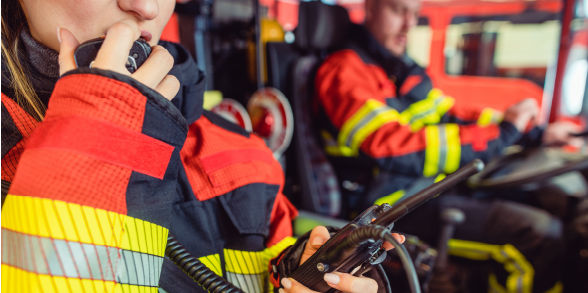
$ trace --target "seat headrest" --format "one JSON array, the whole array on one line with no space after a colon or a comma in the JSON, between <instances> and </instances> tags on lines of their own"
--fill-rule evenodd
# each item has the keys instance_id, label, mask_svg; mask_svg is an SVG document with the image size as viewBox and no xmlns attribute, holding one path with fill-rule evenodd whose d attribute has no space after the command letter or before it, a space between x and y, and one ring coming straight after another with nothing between
<instances>
[{"instance_id":1,"label":"seat headrest","mask_svg":"<svg viewBox=\"0 0 588 293\"><path fill-rule=\"evenodd\" d=\"M325 4L319 1L305 2L301 1L299 7L299 12L298 25L295 34L295 44L301 49L307 51L322 50L334 48L340 46L345 39L350 23L348 12L344 7L340 6Z\"/></svg>"}]
</instances>

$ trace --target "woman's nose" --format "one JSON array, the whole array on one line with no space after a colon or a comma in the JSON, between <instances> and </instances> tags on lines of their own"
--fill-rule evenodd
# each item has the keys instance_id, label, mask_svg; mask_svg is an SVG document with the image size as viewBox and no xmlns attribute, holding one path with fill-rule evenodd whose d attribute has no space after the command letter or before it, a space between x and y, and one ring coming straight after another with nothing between
<instances>
[{"instance_id":1,"label":"woman's nose","mask_svg":"<svg viewBox=\"0 0 588 293\"><path fill-rule=\"evenodd\" d=\"M138 17L144 20L150 20L155 18L158 16L159 12L158 0L118 0L119 6L123 11L130 12L134 14Z\"/></svg>"}]
</instances>

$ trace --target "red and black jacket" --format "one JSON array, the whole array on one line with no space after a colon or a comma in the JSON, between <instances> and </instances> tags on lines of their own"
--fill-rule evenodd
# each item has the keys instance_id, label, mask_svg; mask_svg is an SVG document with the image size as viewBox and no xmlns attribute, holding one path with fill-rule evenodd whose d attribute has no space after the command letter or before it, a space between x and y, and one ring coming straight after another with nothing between
<instances>
[{"instance_id":1,"label":"red and black jacket","mask_svg":"<svg viewBox=\"0 0 588 293\"><path fill-rule=\"evenodd\" d=\"M378 43L363 26L352 26L350 40L344 49L335 52L328 56L318 69L315 80L316 93L323 118L320 122L323 130L321 134L328 154L335 158L346 158L361 164L376 167L381 170L413 177L431 177L441 173L450 173L476 157L487 161L508 146L520 140L522 135L511 123L501 121L501 113L490 109L468 109L456 104L452 98L443 94L441 90L434 88L430 79L422 68L409 59L394 56Z\"/></svg>"},{"instance_id":2,"label":"red and black jacket","mask_svg":"<svg viewBox=\"0 0 588 293\"><path fill-rule=\"evenodd\" d=\"M171 103L154 91L126 76L105 70L80 68L65 74L55 83L43 122L36 121L14 100L3 72L2 117L2 184L8 191L2 210L2 289L21 292L44 291L72 292L134 290L156 292L159 285L169 291L186 290L199 292L199 287L163 259L168 233L172 233L192 253L214 271L248 291L266 291L271 286L267 281L268 260L292 242L290 222L296 211L282 194L283 174L280 166L262 140L239 129L211 113L202 114L203 78L187 51L166 42L165 47L174 55L176 63L172 72L180 80L182 87Z\"/></svg>"}]
</instances>

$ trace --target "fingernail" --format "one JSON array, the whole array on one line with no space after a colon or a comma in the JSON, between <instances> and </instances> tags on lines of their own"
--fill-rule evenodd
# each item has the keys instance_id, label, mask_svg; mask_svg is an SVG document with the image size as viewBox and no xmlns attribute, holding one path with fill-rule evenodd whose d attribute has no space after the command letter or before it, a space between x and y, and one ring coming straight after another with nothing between
<instances>
[{"instance_id":1,"label":"fingernail","mask_svg":"<svg viewBox=\"0 0 588 293\"><path fill-rule=\"evenodd\" d=\"M337 285L340 281L340 277L338 275L331 273L326 273L324 276L324 280L328 283Z\"/></svg>"},{"instance_id":2,"label":"fingernail","mask_svg":"<svg viewBox=\"0 0 588 293\"><path fill-rule=\"evenodd\" d=\"M325 239L324 239L321 237L314 237L311 243L311 245L315 246L319 246L325 243Z\"/></svg>"},{"instance_id":3,"label":"fingernail","mask_svg":"<svg viewBox=\"0 0 588 293\"><path fill-rule=\"evenodd\" d=\"M57 27L57 38L59 43L61 43L62 39L61 41L61 27Z\"/></svg>"},{"instance_id":4,"label":"fingernail","mask_svg":"<svg viewBox=\"0 0 588 293\"><path fill-rule=\"evenodd\" d=\"M281 293L285 293L285 290L281 288L279 288L278 292Z\"/></svg>"},{"instance_id":5,"label":"fingernail","mask_svg":"<svg viewBox=\"0 0 588 293\"><path fill-rule=\"evenodd\" d=\"M291 288L292 284L292 283L288 278L284 278L281 280L281 284L284 288L289 289Z\"/></svg>"}]
</instances>

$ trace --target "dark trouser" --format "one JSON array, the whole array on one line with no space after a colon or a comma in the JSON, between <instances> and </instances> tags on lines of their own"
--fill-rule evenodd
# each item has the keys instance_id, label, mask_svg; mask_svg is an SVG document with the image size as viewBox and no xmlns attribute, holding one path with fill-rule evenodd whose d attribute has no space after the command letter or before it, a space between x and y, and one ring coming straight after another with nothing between
<instances>
[{"instance_id":1,"label":"dark trouser","mask_svg":"<svg viewBox=\"0 0 588 293\"><path fill-rule=\"evenodd\" d=\"M397 222L394 229L403 233L413 234L432 244L437 244L442 224L440 218L441 211L447 208L457 208L464 212L466 220L463 224L457 226L452 239L467 240L454 242L452 254L460 255L466 257L474 250L483 250L473 253L478 256L483 255L485 250L489 260L501 263L508 275L515 279L516 273L526 275L527 283L531 282L530 274L534 275L532 281L533 292L543 292L553 287L556 282L561 279L562 263L564 246L562 226L561 222L545 211L515 202L501 200L477 199L461 196L445 194L423 205ZM371 191L382 192L385 188L380 185ZM390 185L392 179L379 181ZM525 267L525 261L532 266L531 270ZM509 244L513 246L520 254L510 249ZM523 287L525 279L517 280ZM466 249L470 253L463 253ZM524 257L521 261L520 253ZM378 193L384 195L388 193Z\"/></svg>"}]
</instances>

